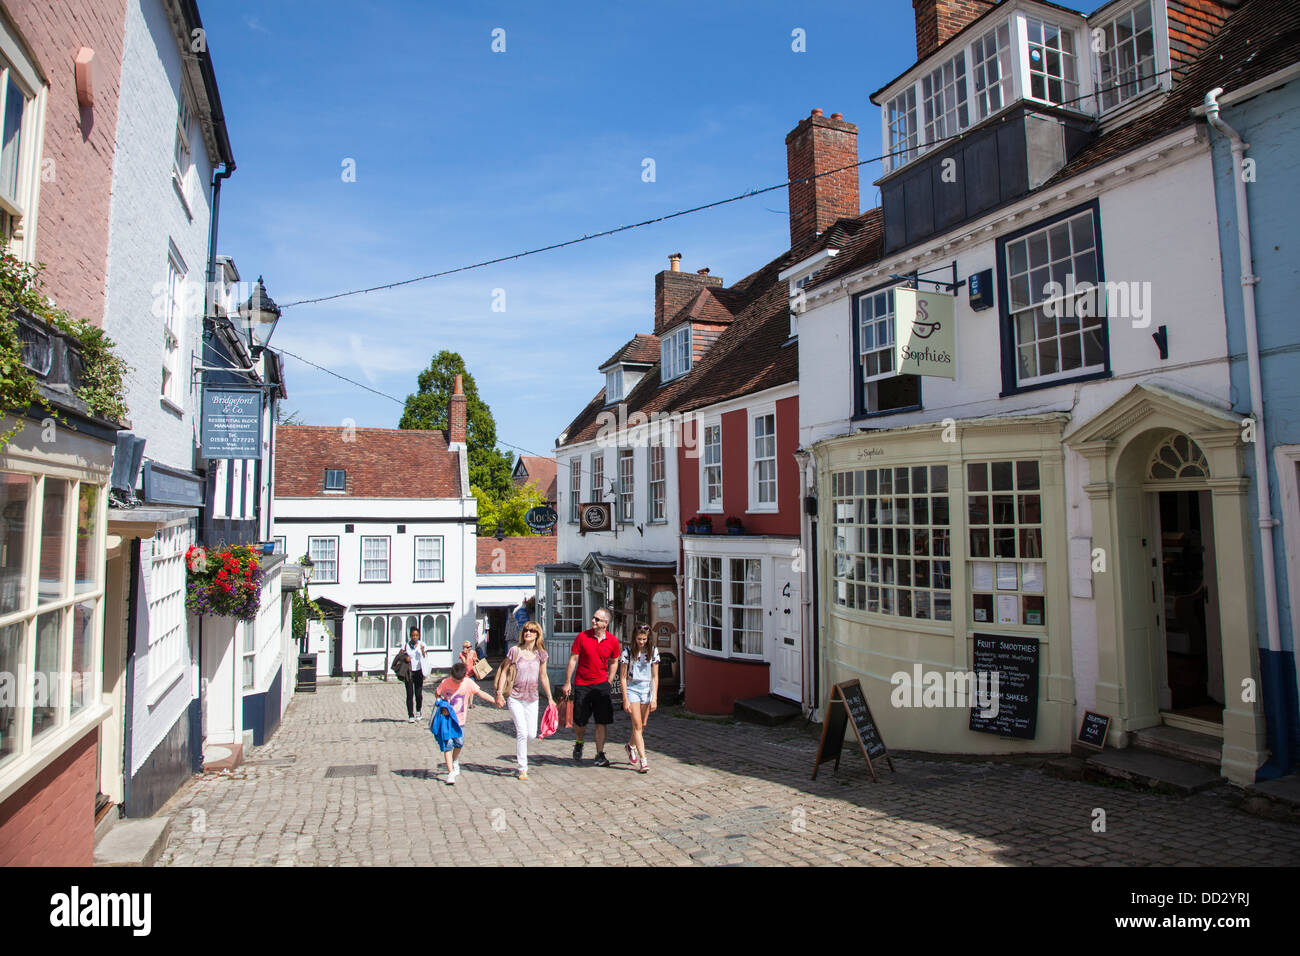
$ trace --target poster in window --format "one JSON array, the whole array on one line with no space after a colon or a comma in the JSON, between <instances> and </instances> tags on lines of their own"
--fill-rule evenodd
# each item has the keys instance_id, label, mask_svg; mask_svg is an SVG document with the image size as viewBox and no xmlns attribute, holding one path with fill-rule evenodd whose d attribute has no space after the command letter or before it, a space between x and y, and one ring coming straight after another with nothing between
<instances>
[{"instance_id":1,"label":"poster in window","mask_svg":"<svg viewBox=\"0 0 1300 956\"><path fill-rule=\"evenodd\" d=\"M990 591L994 589L994 567L992 562L977 561L972 563L973 579L973 591Z\"/></svg>"},{"instance_id":2,"label":"poster in window","mask_svg":"<svg viewBox=\"0 0 1300 956\"><path fill-rule=\"evenodd\" d=\"M996 567L997 585L997 590L1016 590L1018 586L1017 581L1017 564L1009 562L998 562Z\"/></svg>"},{"instance_id":3,"label":"poster in window","mask_svg":"<svg viewBox=\"0 0 1300 956\"><path fill-rule=\"evenodd\" d=\"M1022 566L1021 572L1022 580L1022 590L1027 593L1039 594L1043 593L1044 585L1044 565L1040 563L1027 563Z\"/></svg>"},{"instance_id":4,"label":"poster in window","mask_svg":"<svg viewBox=\"0 0 1300 956\"><path fill-rule=\"evenodd\" d=\"M1015 594L998 594L996 601L996 608L997 624L1020 624L1018 612L1018 600Z\"/></svg>"}]
</instances>

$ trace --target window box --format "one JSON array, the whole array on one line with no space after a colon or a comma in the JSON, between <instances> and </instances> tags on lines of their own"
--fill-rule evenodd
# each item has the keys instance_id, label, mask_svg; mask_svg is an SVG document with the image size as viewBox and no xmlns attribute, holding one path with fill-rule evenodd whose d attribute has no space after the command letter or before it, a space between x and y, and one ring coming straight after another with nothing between
<instances>
[{"instance_id":1,"label":"window box","mask_svg":"<svg viewBox=\"0 0 1300 956\"><path fill-rule=\"evenodd\" d=\"M745 534L745 530L742 522L739 518L733 517L728 517L725 523L727 534L735 536Z\"/></svg>"}]
</instances>

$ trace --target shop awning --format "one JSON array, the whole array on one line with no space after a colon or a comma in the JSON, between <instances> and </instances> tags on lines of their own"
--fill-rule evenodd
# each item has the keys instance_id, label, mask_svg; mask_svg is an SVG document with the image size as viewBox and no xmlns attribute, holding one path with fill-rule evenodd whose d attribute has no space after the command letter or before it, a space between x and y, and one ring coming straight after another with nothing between
<instances>
[{"instance_id":1,"label":"shop awning","mask_svg":"<svg viewBox=\"0 0 1300 956\"><path fill-rule=\"evenodd\" d=\"M677 572L676 562L663 562L647 561L619 556L609 556L593 551L584 566L592 564L607 578L620 581L672 583Z\"/></svg>"}]
</instances>

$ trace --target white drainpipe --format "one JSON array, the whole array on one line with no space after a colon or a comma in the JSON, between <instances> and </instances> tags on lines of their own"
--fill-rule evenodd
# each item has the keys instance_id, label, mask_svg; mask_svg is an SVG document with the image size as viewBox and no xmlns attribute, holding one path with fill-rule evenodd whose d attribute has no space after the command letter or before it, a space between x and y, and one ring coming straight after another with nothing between
<instances>
[{"instance_id":1,"label":"white drainpipe","mask_svg":"<svg viewBox=\"0 0 1300 956\"><path fill-rule=\"evenodd\" d=\"M1275 654L1281 651L1273 537L1273 529L1277 523L1271 512L1270 489L1265 432L1255 294L1254 287L1261 280L1253 273L1249 211L1245 179L1243 175L1244 155L1249 145L1242 140L1238 132L1221 119L1218 98L1224 90L1216 87L1206 95L1204 103L1208 122L1230 141L1231 146L1239 243L1242 293L1252 411L1256 423L1254 449L1256 472L1255 486L1258 510L1264 583L1268 649ZM1279 726L1277 733L1284 736L1287 728Z\"/></svg>"}]
</instances>

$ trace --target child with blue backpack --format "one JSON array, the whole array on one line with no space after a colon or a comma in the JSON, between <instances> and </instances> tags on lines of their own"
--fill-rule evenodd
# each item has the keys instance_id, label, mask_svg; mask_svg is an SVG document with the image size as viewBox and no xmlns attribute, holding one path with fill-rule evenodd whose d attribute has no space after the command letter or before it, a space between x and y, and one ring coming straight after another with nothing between
<instances>
[{"instance_id":1,"label":"child with blue backpack","mask_svg":"<svg viewBox=\"0 0 1300 956\"><path fill-rule=\"evenodd\" d=\"M476 696L490 703L497 703L493 697L480 689L476 682L467 676L467 669L464 661L458 661L452 666L451 675L440 683L436 692L438 700L433 721L430 728L438 742L445 759L448 772L446 783L453 786L460 771L459 760L464 744L464 731L469 700Z\"/></svg>"}]
</instances>

